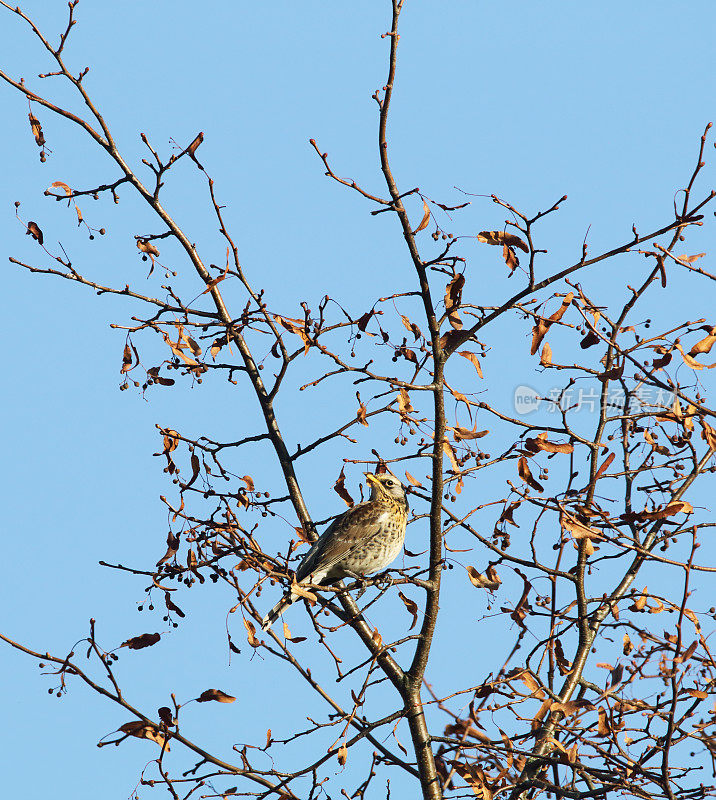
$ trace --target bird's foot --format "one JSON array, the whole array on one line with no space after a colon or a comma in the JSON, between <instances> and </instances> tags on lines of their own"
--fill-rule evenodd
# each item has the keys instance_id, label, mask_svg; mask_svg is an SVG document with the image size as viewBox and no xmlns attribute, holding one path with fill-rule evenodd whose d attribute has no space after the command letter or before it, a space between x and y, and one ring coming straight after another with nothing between
<instances>
[{"instance_id":1,"label":"bird's foot","mask_svg":"<svg viewBox=\"0 0 716 800\"><path fill-rule=\"evenodd\" d=\"M382 573L381 573L374 578L374 581L377 586L383 590L388 588L394 584L394 578L387 571Z\"/></svg>"}]
</instances>

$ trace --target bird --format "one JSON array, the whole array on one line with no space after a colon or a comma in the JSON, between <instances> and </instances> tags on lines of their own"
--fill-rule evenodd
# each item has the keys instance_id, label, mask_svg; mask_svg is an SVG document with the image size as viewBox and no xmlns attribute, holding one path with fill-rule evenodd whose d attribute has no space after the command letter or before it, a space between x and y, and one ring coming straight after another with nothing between
<instances>
[{"instance_id":1,"label":"bird","mask_svg":"<svg viewBox=\"0 0 716 800\"><path fill-rule=\"evenodd\" d=\"M404 486L395 476L389 473L375 474L366 471L365 478L371 492L368 500L352 507L335 519L307 552L295 572L295 584L327 585L346 577L359 577L383 570L396 559L403 546L409 505ZM262 630L266 631L300 595L289 590L265 616L262 621Z\"/></svg>"}]
</instances>

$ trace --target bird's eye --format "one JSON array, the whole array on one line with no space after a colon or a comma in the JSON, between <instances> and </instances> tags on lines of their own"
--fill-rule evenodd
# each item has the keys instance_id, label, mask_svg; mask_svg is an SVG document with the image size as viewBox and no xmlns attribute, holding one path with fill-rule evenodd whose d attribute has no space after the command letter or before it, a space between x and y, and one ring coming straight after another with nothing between
<instances>
[{"instance_id":1,"label":"bird's eye","mask_svg":"<svg viewBox=\"0 0 716 800\"><path fill-rule=\"evenodd\" d=\"M386 486L391 487L395 485L393 480L388 480L384 482Z\"/></svg>"}]
</instances>

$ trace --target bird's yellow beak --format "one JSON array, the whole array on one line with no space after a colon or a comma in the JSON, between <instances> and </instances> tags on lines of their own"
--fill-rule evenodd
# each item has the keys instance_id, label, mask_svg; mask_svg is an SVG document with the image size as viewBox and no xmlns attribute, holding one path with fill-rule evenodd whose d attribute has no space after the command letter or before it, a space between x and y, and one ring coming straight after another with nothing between
<instances>
[{"instance_id":1,"label":"bird's yellow beak","mask_svg":"<svg viewBox=\"0 0 716 800\"><path fill-rule=\"evenodd\" d=\"M366 479L366 481L370 484L378 484L379 482L376 477L373 473L365 472L364 475Z\"/></svg>"}]
</instances>

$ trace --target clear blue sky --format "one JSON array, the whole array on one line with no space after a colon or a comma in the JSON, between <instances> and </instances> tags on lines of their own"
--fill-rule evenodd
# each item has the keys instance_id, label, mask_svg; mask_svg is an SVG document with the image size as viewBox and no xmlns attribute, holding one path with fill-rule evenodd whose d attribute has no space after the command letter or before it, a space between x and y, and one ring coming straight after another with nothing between
<instances>
[{"instance_id":1,"label":"clear blue sky","mask_svg":"<svg viewBox=\"0 0 716 800\"><path fill-rule=\"evenodd\" d=\"M171 139L184 144L203 130L202 159L214 176L248 272L288 316L297 316L301 299L314 307L324 293L349 302L353 311L404 286L411 269L394 218L370 216L371 205L326 179L308 138L329 152L335 171L382 193L376 146L376 107L371 95L385 80L388 3L285 2L106 2L82 0L66 58L76 71L91 65L86 84L134 164L143 156L140 130L167 153ZM530 212L547 207L564 193L570 200L542 232L555 268L578 260L586 230L594 252L628 239L633 222L643 232L668 220L674 192L690 175L704 124L715 117L713 43L716 9L712 2L554 3L406 2L391 130L393 168L403 190L416 186L442 203L461 202L456 186L473 193L498 194ZM167 517L158 496L171 490L161 468L155 424L231 440L245 433L259 418L248 394L234 395L225 389L155 391L147 398L118 390L123 338L108 322L126 323L137 308L60 281L30 275L5 262L3 295L5 428L2 476L5 537L0 601L2 630L42 650L63 652L84 635L91 615L107 648L133 635L167 626L133 609L143 597L144 582L97 566L98 559L146 567L163 553ZM109 164L78 131L38 110L52 154L42 165L28 126L26 101L0 84L2 183L0 190L0 253L36 262L40 252L14 217L13 201L20 200L23 217L39 222L53 248L60 239L80 269L116 284L144 278L132 235L158 228L124 188L120 205L86 201L81 206L90 224L107 227L107 237L90 243L69 214L41 194L53 180L85 188L117 177ZM146 741L97 750L93 743L126 721L119 710L74 686L68 698L55 700L31 659L0 649L0 698L5 720L0 736L6 794L29 800L44 798L126 798L153 749ZM193 710L196 739L230 752L227 743L261 740L269 701L288 714L294 690L286 672L243 649L228 667L224 637L227 594L193 592L182 597L188 620L154 650L122 655L121 668L137 705L156 709L173 689L185 700L214 685L240 697L239 703ZM60 100L68 98L58 79L36 80L50 66L43 52L13 15L0 12L0 66ZM187 169L168 181L166 205L216 264L224 258L199 180ZM335 447L305 462L302 476L317 519L341 509L331 489L343 456ZM304 397L280 409L292 441L308 441L316 418L335 418L331 399ZM535 381L534 361L515 355L513 370L487 360L484 373L494 397L508 398L516 385ZM473 250L472 270L494 303L511 290L493 251ZM478 197L460 223L464 233L502 227L505 213ZM693 318L710 313L714 299L663 294L659 310ZM49 34L59 31L65 5L35 1L23 5ZM449 576L445 604L484 603L455 570ZM449 685L456 667L453 652L438 654L428 674L438 687ZM270 478L271 468L258 450L238 470ZM471 641L463 652L477 681L486 669ZM505 342L526 356L525 330L506 330ZM494 629L493 647L507 653L515 635ZM461 635L459 622L446 620L436 643ZM693 239L697 251L709 249L707 234ZM348 474L352 492L360 479L357 468ZM288 535L283 527L275 533L278 549ZM311 705L291 710L304 717Z\"/></svg>"}]
</instances>

